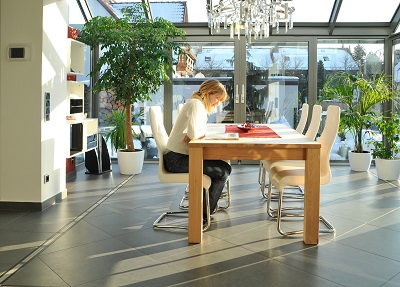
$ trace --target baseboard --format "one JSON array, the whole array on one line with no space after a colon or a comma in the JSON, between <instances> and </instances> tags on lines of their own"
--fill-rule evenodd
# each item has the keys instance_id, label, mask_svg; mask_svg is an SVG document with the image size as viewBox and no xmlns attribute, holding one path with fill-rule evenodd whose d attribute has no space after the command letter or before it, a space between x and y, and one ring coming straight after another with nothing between
<instances>
[{"instance_id":1,"label":"baseboard","mask_svg":"<svg viewBox=\"0 0 400 287\"><path fill-rule=\"evenodd\" d=\"M42 211L58 202L62 201L63 197L63 192L61 192L56 195L48 199L43 202L16 202L0 201L0 210L19 211Z\"/></svg>"}]
</instances>

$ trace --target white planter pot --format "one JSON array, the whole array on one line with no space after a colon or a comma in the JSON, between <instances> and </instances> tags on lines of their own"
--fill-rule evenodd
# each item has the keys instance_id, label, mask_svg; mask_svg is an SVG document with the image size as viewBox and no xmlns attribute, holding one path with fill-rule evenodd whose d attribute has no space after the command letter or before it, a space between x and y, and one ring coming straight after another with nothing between
<instances>
[{"instance_id":1,"label":"white planter pot","mask_svg":"<svg viewBox=\"0 0 400 287\"><path fill-rule=\"evenodd\" d=\"M400 159L396 158L396 159L391 160L376 158L375 161L376 168L378 177L379 178L383 180L390 180L388 181L394 180L398 180L400 175Z\"/></svg>"},{"instance_id":2,"label":"white planter pot","mask_svg":"<svg viewBox=\"0 0 400 287\"><path fill-rule=\"evenodd\" d=\"M140 174L142 170L143 166L144 158L144 150L140 149L136 149L135 152L118 151L117 156L118 160L118 164L120 171L121 174L128 175Z\"/></svg>"},{"instance_id":3,"label":"white planter pot","mask_svg":"<svg viewBox=\"0 0 400 287\"><path fill-rule=\"evenodd\" d=\"M372 155L370 152L356 153L352 151L349 151L348 153L350 168L354 171L368 171L370 167L372 159Z\"/></svg>"}]
</instances>

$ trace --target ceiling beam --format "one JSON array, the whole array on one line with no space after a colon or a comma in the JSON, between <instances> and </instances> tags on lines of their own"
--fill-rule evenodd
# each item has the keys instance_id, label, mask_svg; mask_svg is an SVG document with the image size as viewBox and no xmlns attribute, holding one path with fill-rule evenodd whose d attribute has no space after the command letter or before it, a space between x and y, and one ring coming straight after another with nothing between
<instances>
[{"instance_id":1,"label":"ceiling beam","mask_svg":"<svg viewBox=\"0 0 400 287\"><path fill-rule=\"evenodd\" d=\"M153 18L151 9L150 5L149 0L142 0L142 3L146 5L147 8L145 12L144 10L145 16L146 18L152 21L153 21Z\"/></svg>"},{"instance_id":2,"label":"ceiling beam","mask_svg":"<svg viewBox=\"0 0 400 287\"><path fill-rule=\"evenodd\" d=\"M396 11L393 16L390 23L390 31L391 35L393 35L398 27L399 27L400 23L400 4L399 4Z\"/></svg>"},{"instance_id":3,"label":"ceiling beam","mask_svg":"<svg viewBox=\"0 0 400 287\"><path fill-rule=\"evenodd\" d=\"M90 10L89 5L88 5L86 0L76 0L77 3L82 15L84 18L85 22L87 22L92 19L93 16Z\"/></svg>"},{"instance_id":4,"label":"ceiling beam","mask_svg":"<svg viewBox=\"0 0 400 287\"><path fill-rule=\"evenodd\" d=\"M330 16L329 23L329 35L332 35L336 24L337 19L342 3L343 0L335 0L333 8Z\"/></svg>"}]
</instances>

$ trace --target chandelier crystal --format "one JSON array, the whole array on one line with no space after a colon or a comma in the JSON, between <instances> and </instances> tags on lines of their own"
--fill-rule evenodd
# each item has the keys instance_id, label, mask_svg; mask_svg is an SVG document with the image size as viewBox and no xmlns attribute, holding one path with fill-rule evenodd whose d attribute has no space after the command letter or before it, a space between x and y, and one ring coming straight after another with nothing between
<instances>
[{"instance_id":1,"label":"chandelier crystal","mask_svg":"<svg viewBox=\"0 0 400 287\"><path fill-rule=\"evenodd\" d=\"M292 0L220 0L219 3L213 6L210 3L207 8L208 12L208 24L212 35L214 32L219 33L221 24L223 24L224 29L230 29L230 38L233 39L235 34L236 34L239 40L241 31L243 29L248 44L252 42L252 36L255 40L269 37L270 31L270 26L276 29L276 33L279 33L279 23L285 23L285 33L289 29L293 29L293 24L292 15L295 9L287 4Z\"/></svg>"}]
</instances>

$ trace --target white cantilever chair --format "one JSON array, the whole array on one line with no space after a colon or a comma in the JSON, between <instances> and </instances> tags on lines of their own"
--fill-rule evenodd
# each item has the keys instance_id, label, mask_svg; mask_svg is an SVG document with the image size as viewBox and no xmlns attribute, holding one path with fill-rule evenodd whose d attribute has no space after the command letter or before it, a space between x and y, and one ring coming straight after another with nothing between
<instances>
[{"instance_id":1,"label":"white cantilever chair","mask_svg":"<svg viewBox=\"0 0 400 287\"><path fill-rule=\"evenodd\" d=\"M307 122L309 109L309 105L307 103L303 103L301 111L301 114L299 122L297 126L296 127L296 131L300 132L298 133L303 133L304 130ZM259 168L258 181L261 186L262 183L262 177L263 165L263 161L260 161Z\"/></svg>"},{"instance_id":2,"label":"white cantilever chair","mask_svg":"<svg viewBox=\"0 0 400 287\"><path fill-rule=\"evenodd\" d=\"M277 228L279 233L283 235L289 235L302 233L304 230L300 230L287 232L282 231L281 227L282 211L287 210L282 207L284 190L288 186L293 186L304 185L305 181L305 166L292 166L277 165L270 169L270 177L271 183L268 189L267 204L267 209L270 216L271 207L271 191L272 189L271 184L277 189L279 193L277 213L276 217L277 219ZM337 134L340 117L340 108L337 106L330 105L327 111L327 115L324 129L318 140L321 144L320 159L320 184L325 185L329 183L331 179L331 172L329 160L330 158L330 153ZM320 216L320 221L326 225L329 229L320 229L320 232L335 232L334 227L322 216ZM292 216L303 216L303 214L300 215L296 214L292 214Z\"/></svg>"},{"instance_id":3,"label":"white cantilever chair","mask_svg":"<svg viewBox=\"0 0 400 287\"><path fill-rule=\"evenodd\" d=\"M157 145L159 155L159 159L158 176L161 182L168 183L183 183L188 184L189 180L189 173L171 173L166 170L164 165L163 156L165 152L168 139L168 135L165 129L163 122L163 115L160 106L152 106L149 111L150 115L150 120L152 132ZM171 228L188 229L187 225L163 225L160 223L166 216L171 215L187 214L189 210L181 210L177 211L168 211L163 213L153 224L153 228ZM208 191L211 184L211 180L209 176L203 174L203 187L205 190L205 199L207 211L207 224L203 227L203 231L207 230L210 226L211 221L210 212Z\"/></svg>"},{"instance_id":4,"label":"white cantilever chair","mask_svg":"<svg viewBox=\"0 0 400 287\"><path fill-rule=\"evenodd\" d=\"M260 188L262 195L266 198L265 188L267 184L265 183L266 174L273 166L278 165L285 165L304 166L304 161L286 160L261 160L262 165L261 186ZM306 132L305 136L310 139L315 140L317 134L320 126L322 111L322 105L314 105L313 108L310 123ZM303 194L300 188L301 193L292 194L285 196L291 198L302 198Z\"/></svg>"}]
</instances>

